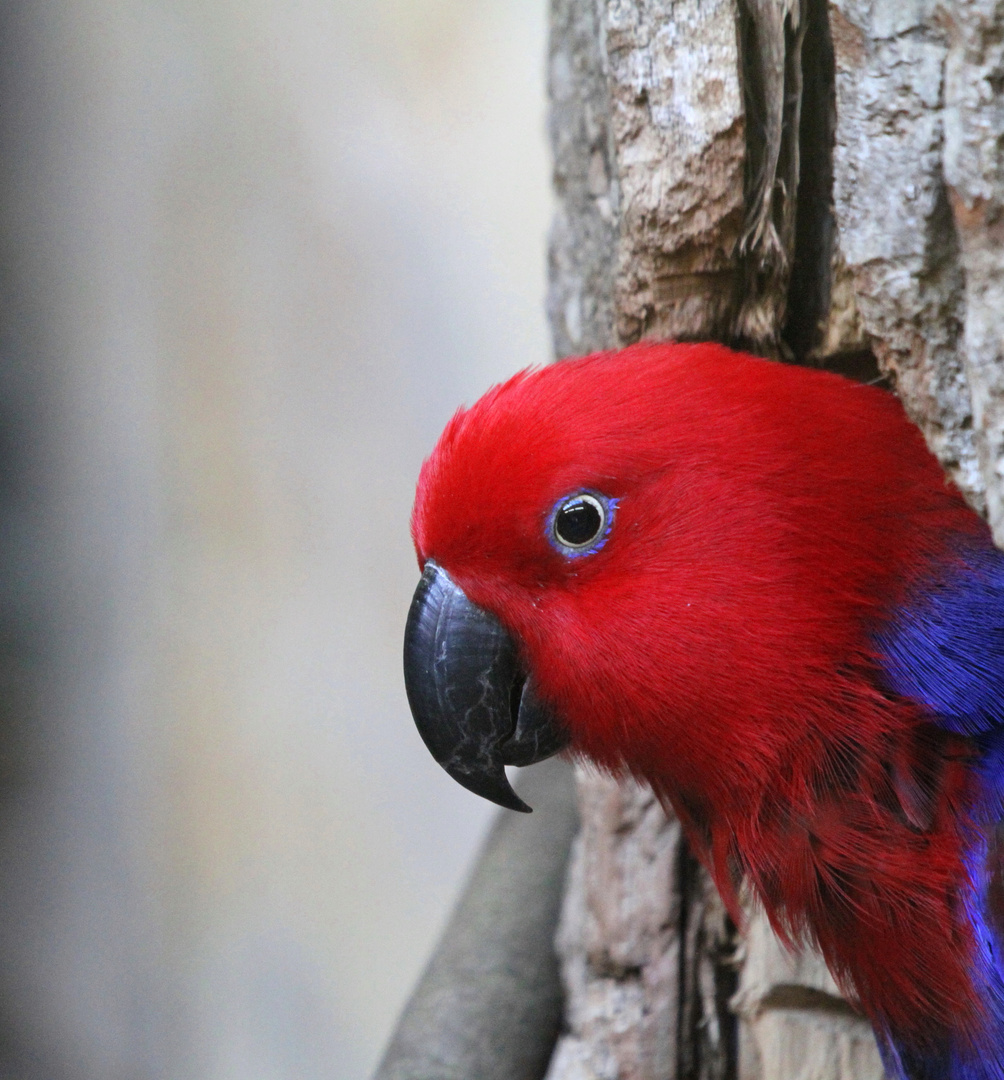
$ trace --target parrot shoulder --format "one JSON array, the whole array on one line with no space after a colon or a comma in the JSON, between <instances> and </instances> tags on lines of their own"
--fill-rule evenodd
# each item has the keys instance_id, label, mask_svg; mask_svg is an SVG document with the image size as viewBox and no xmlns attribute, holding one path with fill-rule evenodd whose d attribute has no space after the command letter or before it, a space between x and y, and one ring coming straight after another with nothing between
<instances>
[{"instance_id":1,"label":"parrot shoulder","mask_svg":"<svg viewBox=\"0 0 1004 1080\"><path fill-rule=\"evenodd\" d=\"M893 691L918 703L930 712L937 725L962 735L994 739L1004 727L1004 555L987 539L968 540L962 551L913 589L878 637L880 663Z\"/></svg>"}]
</instances>

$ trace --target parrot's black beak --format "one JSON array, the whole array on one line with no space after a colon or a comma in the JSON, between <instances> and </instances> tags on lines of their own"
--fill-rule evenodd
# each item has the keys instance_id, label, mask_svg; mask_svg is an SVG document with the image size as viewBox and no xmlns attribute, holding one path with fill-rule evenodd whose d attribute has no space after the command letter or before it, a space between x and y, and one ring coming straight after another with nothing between
<instances>
[{"instance_id":1,"label":"parrot's black beak","mask_svg":"<svg viewBox=\"0 0 1004 1080\"><path fill-rule=\"evenodd\" d=\"M506 777L504 765L528 765L554 755L567 744L568 736L560 722L535 694L532 679L523 668L513 639L494 616L473 604L442 568L429 559L415 593L405 630L404 669L407 696L418 730L434 758L464 787L504 807L530 813L530 808L515 794Z\"/></svg>"}]
</instances>

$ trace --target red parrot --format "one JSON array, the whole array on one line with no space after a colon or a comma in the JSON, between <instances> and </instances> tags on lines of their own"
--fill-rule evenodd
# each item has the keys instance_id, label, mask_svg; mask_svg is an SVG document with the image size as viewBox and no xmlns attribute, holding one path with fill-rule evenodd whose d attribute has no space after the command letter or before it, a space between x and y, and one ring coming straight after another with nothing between
<instances>
[{"instance_id":1,"label":"red parrot","mask_svg":"<svg viewBox=\"0 0 1004 1080\"><path fill-rule=\"evenodd\" d=\"M1004 789L1004 561L984 524L947 480L894 395L831 374L742 355L716 345L646 344L521 372L452 418L421 471L411 527L423 575L410 610L405 641L405 679L416 724L434 756L461 784L507 807L527 810L506 782L504 764L530 764L564 748L609 770L643 778L678 816L738 923L737 889L744 881L785 943L818 947L840 985L873 1023L888 1073L900 1080L1004 1080L1004 891L996 830Z\"/></svg>"}]
</instances>

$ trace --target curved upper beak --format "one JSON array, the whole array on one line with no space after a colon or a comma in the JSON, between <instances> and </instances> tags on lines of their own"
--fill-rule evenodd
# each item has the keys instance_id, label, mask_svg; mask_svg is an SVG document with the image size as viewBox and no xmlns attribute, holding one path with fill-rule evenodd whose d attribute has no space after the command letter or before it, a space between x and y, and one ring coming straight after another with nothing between
<instances>
[{"instance_id":1,"label":"curved upper beak","mask_svg":"<svg viewBox=\"0 0 1004 1080\"><path fill-rule=\"evenodd\" d=\"M536 695L531 675L523 668L513 639L494 616L472 603L445 570L429 559L412 601L405 632L404 671L408 699L418 730L433 756L454 779L473 792L510 809L529 812L530 808L515 794L506 777L504 765L528 765L558 753L569 741L564 727Z\"/></svg>"}]
</instances>

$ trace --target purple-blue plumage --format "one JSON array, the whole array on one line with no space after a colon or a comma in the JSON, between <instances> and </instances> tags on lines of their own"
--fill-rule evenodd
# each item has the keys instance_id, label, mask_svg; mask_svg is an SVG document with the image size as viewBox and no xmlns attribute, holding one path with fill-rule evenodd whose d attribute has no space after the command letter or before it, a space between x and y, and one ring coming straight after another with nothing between
<instances>
[{"instance_id":1,"label":"purple-blue plumage","mask_svg":"<svg viewBox=\"0 0 1004 1080\"><path fill-rule=\"evenodd\" d=\"M988 543L968 538L956 564L950 567L941 580L921 586L879 639L890 684L896 692L927 705L939 725L963 735L995 734L1004 723L1004 555Z\"/></svg>"},{"instance_id":2,"label":"purple-blue plumage","mask_svg":"<svg viewBox=\"0 0 1004 1080\"><path fill-rule=\"evenodd\" d=\"M985 819L1004 815L1004 555L987 540L967 538L957 559L938 580L919 587L877 639L890 690L925 705L935 725L971 738L978 756L978 770L984 778L984 806L977 815ZM886 1070L898 1080L1004 1080L1004 951L1000 840L975 827L965 859L972 887L961 891L960 900L974 931L979 977L995 1044L975 1055L950 1044L921 1053L898 1046L892 1038L878 1037Z\"/></svg>"}]
</instances>

